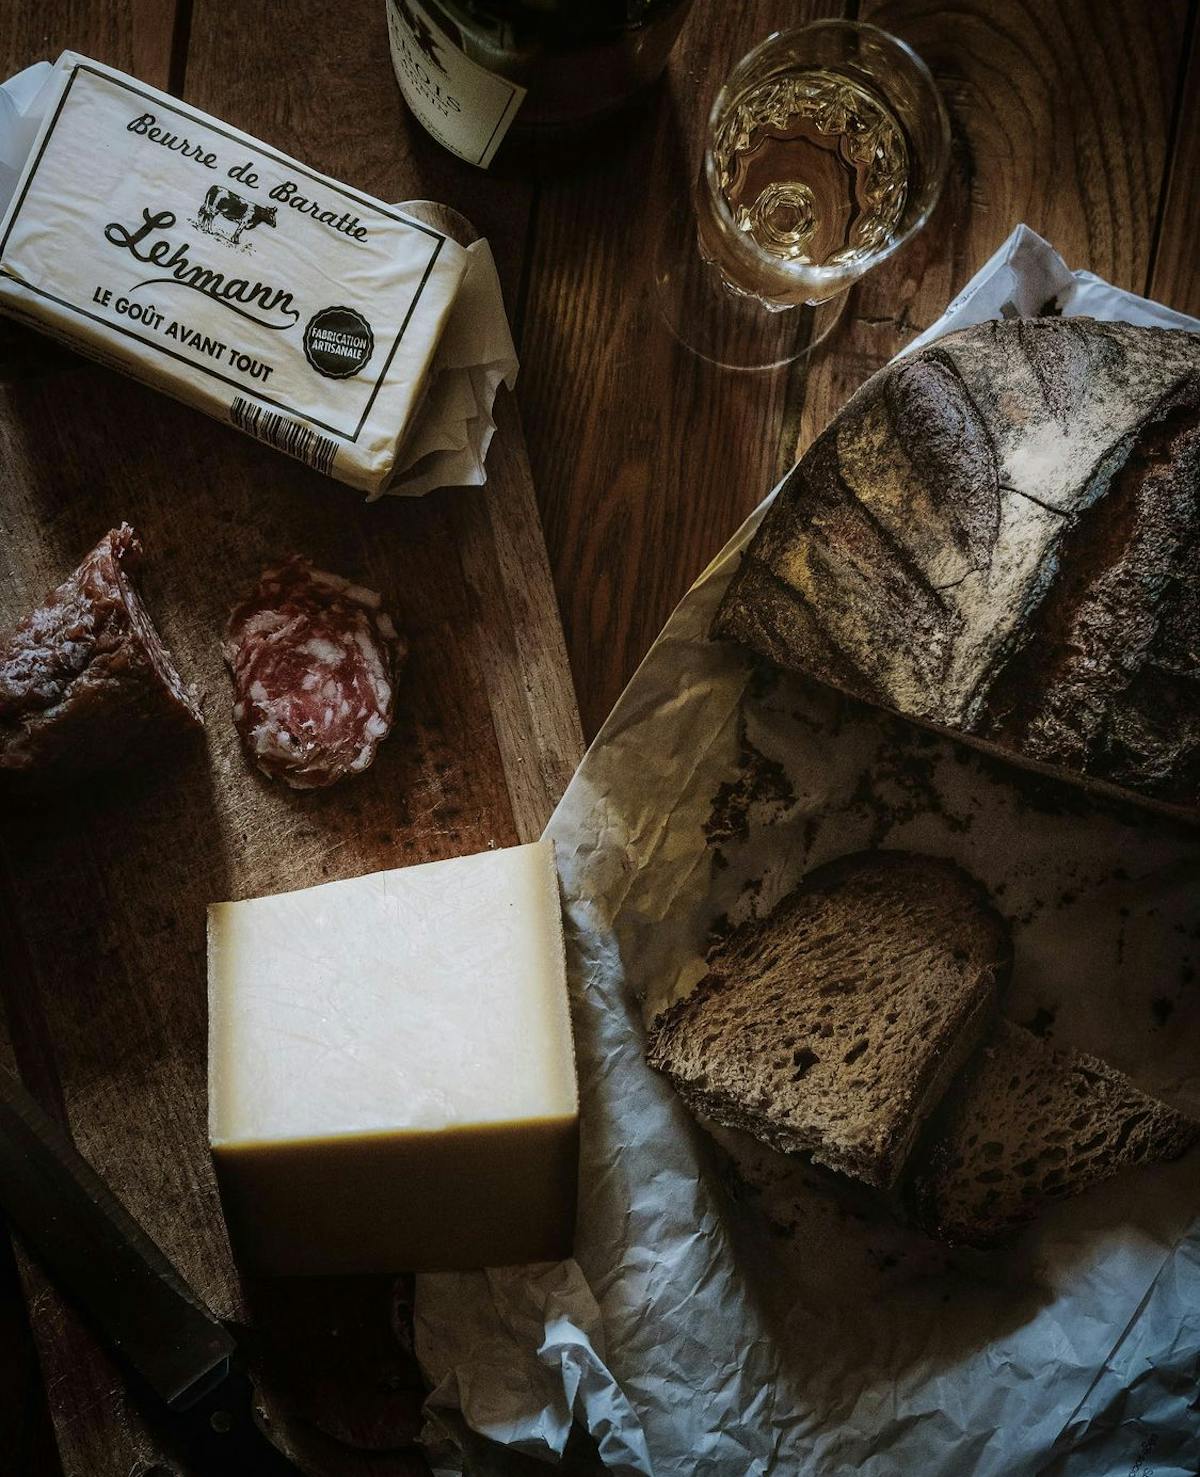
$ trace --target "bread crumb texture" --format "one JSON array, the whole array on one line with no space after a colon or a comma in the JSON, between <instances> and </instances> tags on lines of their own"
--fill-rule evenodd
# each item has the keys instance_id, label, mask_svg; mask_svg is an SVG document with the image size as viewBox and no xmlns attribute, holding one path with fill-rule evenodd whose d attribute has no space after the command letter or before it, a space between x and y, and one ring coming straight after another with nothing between
<instances>
[{"instance_id":1,"label":"bread crumb texture","mask_svg":"<svg viewBox=\"0 0 1200 1477\"><path fill-rule=\"evenodd\" d=\"M1052 1048L1020 1026L1004 1021L949 1095L919 1152L911 1194L918 1221L931 1233L958 1245L989 1247L1008 1238L1049 1201L1075 1195L1129 1167L1175 1159L1200 1138L1200 1125L1140 1090L1120 1071L1096 1057Z\"/></svg>"},{"instance_id":2,"label":"bread crumb texture","mask_svg":"<svg viewBox=\"0 0 1200 1477\"><path fill-rule=\"evenodd\" d=\"M651 1028L647 1059L670 1077L691 1109L786 1152L808 1152L817 1161L884 1189L897 1182L918 1129L991 1021L998 987L1010 969L1008 934L981 885L949 861L895 851L856 853L814 870L766 919L742 925L713 953L708 974L692 994L659 1017Z\"/></svg>"}]
</instances>

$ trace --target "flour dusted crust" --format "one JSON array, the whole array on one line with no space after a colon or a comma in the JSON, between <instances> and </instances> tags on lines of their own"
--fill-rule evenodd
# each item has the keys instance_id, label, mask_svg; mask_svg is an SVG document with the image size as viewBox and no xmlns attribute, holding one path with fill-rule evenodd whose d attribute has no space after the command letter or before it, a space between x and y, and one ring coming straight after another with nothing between
<instances>
[{"instance_id":1,"label":"flour dusted crust","mask_svg":"<svg viewBox=\"0 0 1200 1477\"><path fill-rule=\"evenodd\" d=\"M1200 808L1200 335L1079 319L1037 319L983 324L952 335L877 374L860 389L794 470L759 528L717 614L714 631L850 693L1032 764L1196 818Z\"/></svg>"}]
</instances>

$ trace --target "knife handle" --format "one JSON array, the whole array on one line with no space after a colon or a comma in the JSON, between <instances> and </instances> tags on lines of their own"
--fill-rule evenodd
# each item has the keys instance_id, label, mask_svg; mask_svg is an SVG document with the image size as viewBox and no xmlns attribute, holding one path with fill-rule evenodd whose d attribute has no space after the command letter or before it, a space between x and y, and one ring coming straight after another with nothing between
<instances>
[{"instance_id":1,"label":"knife handle","mask_svg":"<svg viewBox=\"0 0 1200 1477\"><path fill-rule=\"evenodd\" d=\"M0 1208L56 1283L89 1313L111 1343L166 1404L179 1411L203 1397L226 1373L236 1345L231 1335L186 1284L165 1255L123 1207L61 1129L10 1072L0 1069Z\"/></svg>"}]
</instances>

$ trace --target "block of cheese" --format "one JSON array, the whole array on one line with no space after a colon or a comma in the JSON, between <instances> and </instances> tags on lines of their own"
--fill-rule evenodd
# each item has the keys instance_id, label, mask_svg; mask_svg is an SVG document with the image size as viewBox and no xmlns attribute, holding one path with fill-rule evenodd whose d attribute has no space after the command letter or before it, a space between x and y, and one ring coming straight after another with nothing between
<instances>
[{"instance_id":1,"label":"block of cheese","mask_svg":"<svg viewBox=\"0 0 1200 1477\"><path fill-rule=\"evenodd\" d=\"M467 265L464 249L428 225L307 167L247 134L118 71L66 52L53 67L44 118L0 226L0 309L353 486L375 494L386 487L424 391L433 355Z\"/></svg>"},{"instance_id":2,"label":"block of cheese","mask_svg":"<svg viewBox=\"0 0 1200 1477\"><path fill-rule=\"evenodd\" d=\"M570 1254L576 1194L578 1100L566 986L560 905L552 842L544 842L334 882L282 895L213 905L209 913L209 1138L235 1249L250 1266L273 1274L307 1274L462 1269L554 1259Z\"/></svg>"}]
</instances>

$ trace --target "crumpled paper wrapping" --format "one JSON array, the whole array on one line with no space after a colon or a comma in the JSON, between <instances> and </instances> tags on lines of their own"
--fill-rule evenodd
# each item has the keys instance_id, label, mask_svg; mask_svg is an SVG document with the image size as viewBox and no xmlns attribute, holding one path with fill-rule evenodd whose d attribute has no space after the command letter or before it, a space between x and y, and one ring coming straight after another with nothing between
<instances>
[{"instance_id":1,"label":"crumpled paper wrapping","mask_svg":"<svg viewBox=\"0 0 1200 1477\"><path fill-rule=\"evenodd\" d=\"M518 363L492 252L485 238L467 245L468 266L435 355L427 391L412 430L398 457L398 469L385 493L416 496L447 486L480 486L486 482L485 459L496 428L492 410L500 383L515 387ZM397 208L404 209L412 202L400 202Z\"/></svg>"},{"instance_id":2,"label":"crumpled paper wrapping","mask_svg":"<svg viewBox=\"0 0 1200 1477\"><path fill-rule=\"evenodd\" d=\"M643 1477L854 1472L870 1477L1194 1476L1200 1463L1197 1373L1200 1351L1200 1155L1125 1177L1049 1211L1007 1254L952 1254L903 1227L869 1191L728 1133L705 1134L643 1058L644 1021L698 980L713 933L769 908L807 868L862 845L910 847L953 857L986 881L1012 923L1017 961L1006 1013L1052 1039L1102 1054L1181 1106L1200 1113L1200 835L1189 829L1021 772L773 669L706 635L720 597L769 497L698 580L666 626L587 754L550 823L563 884L582 1105L581 1191L576 1260L553 1266L418 1278L417 1349L432 1387L424 1436L438 1473L460 1472L466 1448L477 1472L504 1469L478 1454L476 1432L551 1462L563 1451L572 1418L591 1431L608 1470ZM1057 311L1191 328L1198 324L1078 272L1022 225L917 344L991 316Z\"/></svg>"},{"instance_id":3,"label":"crumpled paper wrapping","mask_svg":"<svg viewBox=\"0 0 1200 1477\"><path fill-rule=\"evenodd\" d=\"M0 86L0 213L6 210L33 143L44 112L43 88L51 78L52 68L49 62L42 62L29 67Z\"/></svg>"},{"instance_id":4,"label":"crumpled paper wrapping","mask_svg":"<svg viewBox=\"0 0 1200 1477\"><path fill-rule=\"evenodd\" d=\"M425 395L387 486L373 496L393 495L418 496L441 487L483 485L486 481L485 458L496 428L492 409L500 384L515 386L518 363L492 253L486 239L467 245L468 266L432 363ZM44 115L53 69L48 61L32 65L0 85L0 217L8 205Z\"/></svg>"}]
</instances>

